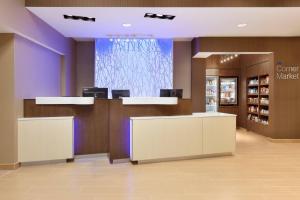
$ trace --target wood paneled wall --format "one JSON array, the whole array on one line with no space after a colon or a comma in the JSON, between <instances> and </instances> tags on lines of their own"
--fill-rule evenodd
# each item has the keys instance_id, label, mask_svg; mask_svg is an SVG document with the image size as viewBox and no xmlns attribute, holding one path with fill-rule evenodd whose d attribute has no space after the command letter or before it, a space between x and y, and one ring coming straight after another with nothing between
<instances>
[{"instance_id":1,"label":"wood paneled wall","mask_svg":"<svg viewBox=\"0 0 300 200\"><path fill-rule=\"evenodd\" d=\"M276 67L274 64L280 61L284 63L285 66L300 66L300 37L289 37L285 38L279 37L260 37L256 38L252 37L234 38L216 38L207 38L198 38L193 40L193 55L199 52L273 52L274 58L271 62L273 77L273 88L274 100L272 105L273 109L271 116L274 126L274 127L269 136L275 139L300 139L300 128L299 124L300 112L300 80L280 80L275 77Z\"/></svg>"},{"instance_id":2,"label":"wood paneled wall","mask_svg":"<svg viewBox=\"0 0 300 200\"><path fill-rule=\"evenodd\" d=\"M239 117L239 121L240 125L248 130L259 133L265 136L271 137L274 129L274 114L274 78L273 61L274 59L273 54L269 54L265 55L240 55L241 73L241 86L242 90L240 94L240 102L239 113L240 113ZM270 74L270 92L269 101L270 99L269 108L270 115L269 120L269 125L267 126L248 120L247 119L248 114L247 109L247 78L256 76L265 75Z\"/></svg>"},{"instance_id":3,"label":"wood paneled wall","mask_svg":"<svg viewBox=\"0 0 300 200\"><path fill-rule=\"evenodd\" d=\"M206 110L205 94L206 86L206 60L204 59L198 59L193 58L192 61L192 81L191 79L192 85L192 104L193 112L205 112Z\"/></svg>"}]
</instances>

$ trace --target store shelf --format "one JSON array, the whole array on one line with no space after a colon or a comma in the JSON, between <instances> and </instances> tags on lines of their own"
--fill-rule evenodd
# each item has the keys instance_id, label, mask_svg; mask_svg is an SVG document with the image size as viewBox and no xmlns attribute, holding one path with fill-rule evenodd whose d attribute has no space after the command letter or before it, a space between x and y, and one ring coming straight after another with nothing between
<instances>
[{"instance_id":1,"label":"store shelf","mask_svg":"<svg viewBox=\"0 0 300 200\"><path fill-rule=\"evenodd\" d=\"M254 103L248 102L248 105L256 106L260 105L258 103Z\"/></svg>"},{"instance_id":2,"label":"store shelf","mask_svg":"<svg viewBox=\"0 0 300 200\"><path fill-rule=\"evenodd\" d=\"M269 104L260 104L260 106L267 106L268 108Z\"/></svg>"},{"instance_id":3,"label":"store shelf","mask_svg":"<svg viewBox=\"0 0 300 200\"><path fill-rule=\"evenodd\" d=\"M262 116L269 117L269 114L265 114L261 113L258 115Z\"/></svg>"},{"instance_id":4,"label":"store shelf","mask_svg":"<svg viewBox=\"0 0 300 200\"><path fill-rule=\"evenodd\" d=\"M253 112L248 112L248 114L257 115L259 115L259 113Z\"/></svg>"},{"instance_id":5,"label":"store shelf","mask_svg":"<svg viewBox=\"0 0 300 200\"><path fill-rule=\"evenodd\" d=\"M265 110L263 111L267 112L269 111L269 103L260 103L263 102L269 102L269 95L270 91L269 86L269 75L260 75L262 76L249 77L247 80L247 91L248 95L247 100L247 106L248 120L256 124L267 126L269 123L269 114L267 114L261 113L261 110ZM248 110L256 110L257 108L259 112L251 112ZM251 100L255 100L255 102L250 102L249 99ZM264 92L268 92L269 93L264 93Z\"/></svg>"}]
</instances>

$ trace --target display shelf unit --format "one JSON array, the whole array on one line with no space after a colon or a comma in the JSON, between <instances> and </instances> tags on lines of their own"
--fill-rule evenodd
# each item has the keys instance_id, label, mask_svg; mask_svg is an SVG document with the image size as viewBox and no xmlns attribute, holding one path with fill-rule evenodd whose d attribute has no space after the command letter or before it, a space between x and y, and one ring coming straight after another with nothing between
<instances>
[{"instance_id":1,"label":"display shelf unit","mask_svg":"<svg viewBox=\"0 0 300 200\"><path fill-rule=\"evenodd\" d=\"M269 85L269 75L267 74L265 75L261 75L250 77L247 80L247 106L248 120L257 123L264 125L269 125L269 96L270 92Z\"/></svg>"},{"instance_id":2,"label":"display shelf unit","mask_svg":"<svg viewBox=\"0 0 300 200\"><path fill-rule=\"evenodd\" d=\"M206 112L217 112L218 110L218 77L216 76L207 76L206 79Z\"/></svg>"}]
</instances>

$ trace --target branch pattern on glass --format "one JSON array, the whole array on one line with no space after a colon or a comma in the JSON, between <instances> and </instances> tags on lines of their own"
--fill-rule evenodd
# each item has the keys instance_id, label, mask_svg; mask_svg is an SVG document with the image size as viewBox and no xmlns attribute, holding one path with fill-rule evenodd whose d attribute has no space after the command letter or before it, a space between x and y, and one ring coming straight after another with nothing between
<instances>
[{"instance_id":1,"label":"branch pattern on glass","mask_svg":"<svg viewBox=\"0 0 300 200\"><path fill-rule=\"evenodd\" d=\"M113 89L129 89L132 97L144 97L159 96L160 92L160 89L166 89L173 88L173 41L169 39L97 39L95 47L96 48L95 75L95 86L109 88L109 92ZM111 97L111 92L108 96Z\"/></svg>"}]
</instances>

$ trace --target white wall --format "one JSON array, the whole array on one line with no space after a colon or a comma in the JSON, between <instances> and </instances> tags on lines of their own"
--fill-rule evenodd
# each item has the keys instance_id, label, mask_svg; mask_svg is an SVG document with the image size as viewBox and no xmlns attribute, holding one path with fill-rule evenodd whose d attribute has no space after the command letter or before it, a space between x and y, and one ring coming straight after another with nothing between
<instances>
[{"instance_id":1,"label":"white wall","mask_svg":"<svg viewBox=\"0 0 300 200\"><path fill-rule=\"evenodd\" d=\"M14 55L15 69L15 93L19 108L18 109L18 115L22 117L23 109L23 99L32 99L38 96L60 96L61 90L61 79L61 56L28 40L16 35L15 38L15 51Z\"/></svg>"}]
</instances>

